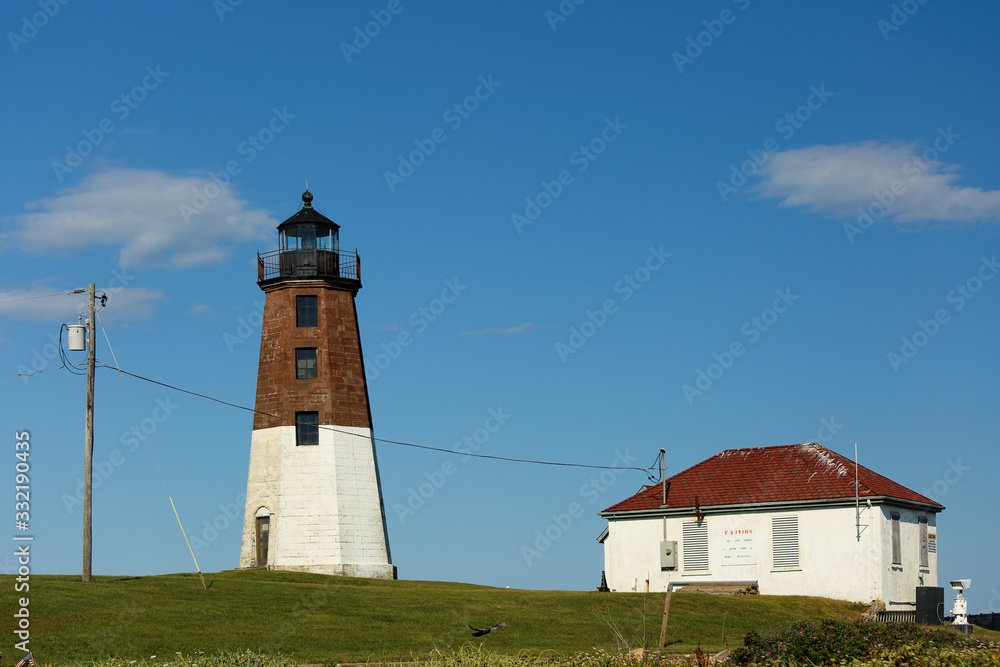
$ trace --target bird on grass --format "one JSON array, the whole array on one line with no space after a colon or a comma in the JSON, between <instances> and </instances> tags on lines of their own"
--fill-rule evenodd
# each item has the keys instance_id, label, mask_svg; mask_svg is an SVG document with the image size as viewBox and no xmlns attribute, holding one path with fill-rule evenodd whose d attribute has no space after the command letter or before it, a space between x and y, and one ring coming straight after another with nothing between
<instances>
[{"instance_id":1,"label":"bird on grass","mask_svg":"<svg viewBox=\"0 0 1000 667\"><path fill-rule=\"evenodd\" d=\"M474 631L473 636L476 637L482 636L488 634L492 631L507 627L507 622L501 622L489 628L476 628L470 625L468 626Z\"/></svg>"}]
</instances>

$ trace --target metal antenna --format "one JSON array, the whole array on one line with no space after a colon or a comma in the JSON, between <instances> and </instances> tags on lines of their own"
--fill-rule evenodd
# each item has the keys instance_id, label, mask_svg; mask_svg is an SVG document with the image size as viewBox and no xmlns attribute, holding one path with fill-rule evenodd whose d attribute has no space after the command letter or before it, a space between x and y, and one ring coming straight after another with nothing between
<instances>
[{"instance_id":1,"label":"metal antenna","mask_svg":"<svg viewBox=\"0 0 1000 667\"><path fill-rule=\"evenodd\" d=\"M665 449L661 448L660 451L660 468L661 476L662 498L662 505L665 506L666 504L666 497L665 474Z\"/></svg>"},{"instance_id":2,"label":"metal antenna","mask_svg":"<svg viewBox=\"0 0 1000 667\"><path fill-rule=\"evenodd\" d=\"M856 441L855 446L855 492L856 514L856 522L857 540L860 541L861 534L859 494L858 463L858 446Z\"/></svg>"}]
</instances>

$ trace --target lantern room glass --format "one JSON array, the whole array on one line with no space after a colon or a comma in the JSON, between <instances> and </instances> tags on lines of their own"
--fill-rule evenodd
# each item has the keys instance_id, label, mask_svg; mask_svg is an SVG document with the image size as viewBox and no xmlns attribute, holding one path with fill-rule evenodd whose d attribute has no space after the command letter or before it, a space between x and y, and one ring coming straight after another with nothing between
<instances>
[{"instance_id":1,"label":"lantern room glass","mask_svg":"<svg viewBox=\"0 0 1000 667\"><path fill-rule=\"evenodd\" d=\"M302 250L309 250L339 251L339 236L338 231L331 227L324 225L316 225L304 224L293 226L280 230L279 239L279 248L282 252Z\"/></svg>"}]
</instances>

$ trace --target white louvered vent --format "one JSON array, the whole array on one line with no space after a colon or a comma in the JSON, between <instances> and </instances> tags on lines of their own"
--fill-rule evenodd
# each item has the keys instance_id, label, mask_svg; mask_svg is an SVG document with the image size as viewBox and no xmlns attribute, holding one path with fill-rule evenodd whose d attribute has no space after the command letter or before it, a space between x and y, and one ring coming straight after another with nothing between
<instances>
[{"instance_id":1,"label":"white louvered vent","mask_svg":"<svg viewBox=\"0 0 1000 667\"><path fill-rule=\"evenodd\" d=\"M709 570L708 532L707 521L697 521L682 523L683 549L683 558L682 562L684 570Z\"/></svg>"},{"instance_id":2,"label":"white louvered vent","mask_svg":"<svg viewBox=\"0 0 1000 667\"><path fill-rule=\"evenodd\" d=\"M799 567L799 549L798 516L781 516L772 518L772 560L774 568Z\"/></svg>"}]
</instances>

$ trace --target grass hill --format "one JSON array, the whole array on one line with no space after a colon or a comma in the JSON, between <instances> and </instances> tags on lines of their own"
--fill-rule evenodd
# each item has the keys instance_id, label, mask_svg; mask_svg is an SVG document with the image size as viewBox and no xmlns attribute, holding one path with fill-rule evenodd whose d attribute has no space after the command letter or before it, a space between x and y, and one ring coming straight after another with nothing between
<instances>
[{"instance_id":1,"label":"grass hill","mask_svg":"<svg viewBox=\"0 0 1000 667\"><path fill-rule=\"evenodd\" d=\"M300 664L425 659L434 648L456 648L470 642L504 653L533 652L577 653L595 648L614 649L641 646L655 647L659 639L664 594L569 592L513 590L444 582L370 580L276 571L248 571L206 574L207 592L194 574L135 577L97 577L86 585L77 576L31 575L29 594L15 594L13 577L0 577L0 589L6 590L0 610L5 653L12 649L14 600L22 595L30 596L31 646L37 661L59 663L113 656L129 658L250 649L292 655ZM739 646L746 631L772 632L801 619L857 619L864 606L821 598L774 596L717 596L695 593L677 593L672 598L667 649L672 652L713 651ZM467 625L486 627L504 620L510 625L476 640Z\"/></svg>"}]
</instances>

